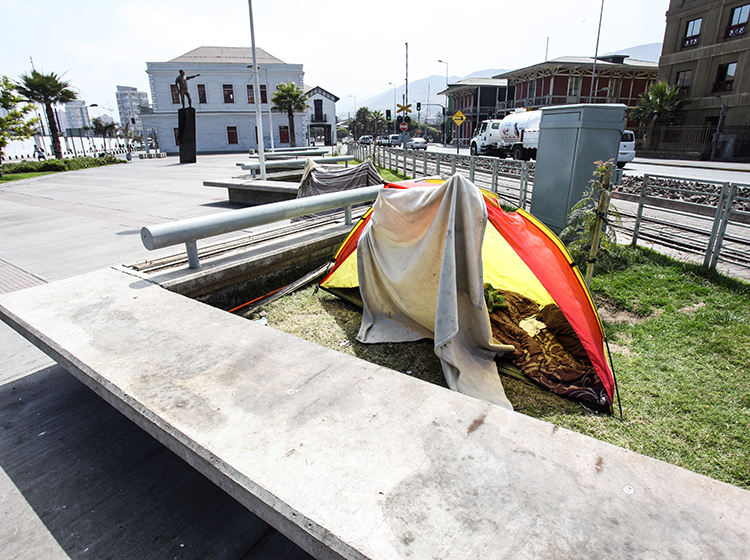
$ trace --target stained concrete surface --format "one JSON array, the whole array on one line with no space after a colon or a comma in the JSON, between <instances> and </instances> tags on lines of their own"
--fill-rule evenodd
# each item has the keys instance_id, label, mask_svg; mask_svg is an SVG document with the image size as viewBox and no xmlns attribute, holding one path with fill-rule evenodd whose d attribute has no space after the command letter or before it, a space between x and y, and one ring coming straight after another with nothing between
<instances>
[{"instance_id":1,"label":"stained concrete surface","mask_svg":"<svg viewBox=\"0 0 750 560\"><path fill-rule=\"evenodd\" d=\"M240 533L270 528L184 463L132 424L5 324L0 324L0 493L0 559L29 560L68 558L281 558L308 557L292 543L273 530L253 545ZM118 264L127 264L182 252L180 246L149 253L140 243L139 230L144 225L234 209L223 192L203 187L203 180L236 174L236 161L247 159L245 154L199 157L197 164L178 165L175 158L136 160L129 164L67 172L0 185L0 292L7 293L35 283L47 282ZM67 512L78 499L97 506L72 516ZM127 534L157 545L135 550ZM54 447L40 434L51 426L57 435ZM94 429L100 420L115 431L116 438ZM193 523L187 537L181 526L203 516L206 523ZM143 465L137 477L127 475L131 464ZM180 547L176 539L180 534L196 546ZM44 412L43 419L32 414L19 415L19 410ZM110 460L128 453L130 462ZM210 521L213 517L224 522L221 527ZM145 498L149 510L140 509Z\"/></svg>"}]
</instances>

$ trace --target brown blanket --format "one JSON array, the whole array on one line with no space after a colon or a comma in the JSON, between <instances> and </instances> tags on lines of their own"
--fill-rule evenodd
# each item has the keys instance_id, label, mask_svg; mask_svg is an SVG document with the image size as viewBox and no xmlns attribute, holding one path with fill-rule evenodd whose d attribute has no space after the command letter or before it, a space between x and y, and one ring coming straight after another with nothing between
<instances>
[{"instance_id":1,"label":"brown blanket","mask_svg":"<svg viewBox=\"0 0 750 560\"><path fill-rule=\"evenodd\" d=\"M489 314L494 338L500 343L513 345L515 350L511 357L513 364L527 377L556 394L579 400L596 407L606 402L604 388L580 341L567 320L555 304L546 305L541 311L536 303L520 294L513 292L498 290L504 300L505 305L494 306ZM547 325L533 338L519 326L520 320L532 316Z\"/></svg>"}]
</instances>

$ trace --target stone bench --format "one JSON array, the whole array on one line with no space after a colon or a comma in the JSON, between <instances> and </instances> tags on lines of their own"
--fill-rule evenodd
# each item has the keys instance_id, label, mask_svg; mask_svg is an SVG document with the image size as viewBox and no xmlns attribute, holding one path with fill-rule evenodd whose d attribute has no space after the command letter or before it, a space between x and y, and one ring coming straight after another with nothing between
<instances>
[{"instance_id":1,"label":"stone bench","mask_svg":"<svg viewBox=\"0 0 750 560\"><path fill-rule=\"evenodd\" d=\"M512 412L291 336L168 291L142 275L122 269L107 269L0 296L0 317L111 404L252 511L317 558L385 559L414 558L460 559L473 558L747 558L750 554L750 492L517 413Z\"/></svg>"},{"instance_id":2,"label":"stone bench","mask_svg":"<svg viewBox=\"0 0 750 560\"><path fill-rule=\"evenodd\" d=\"M273 160L264 163L267 170L284 170L305 168L307 158L295 159ZM333 156L331 157L318 157L310 158L313 162L321 164L333 164L344 163L347 168L348 163L356 159L352 156ZM245 171L250 170L254 178L256 174L260 169L260 162L252 162L235 164Z\"/></svg>"},{"instance_id":3,"label":"stone bench","mask_svg":"<svg viewBox=\"0 0 750 560\"><path fill-rule=\"evenodd\" d=\"M151 159L166 158L167 154L164 152L150 152L148 153L139 153L139 159Z\"/></svg>"},{"instance_id":4,"label":"stone bench","mask_svg":"<svg viewBox=\"0 0 750 560\"><path fill-rule=\"evenodd\" d=\"M254 179L250 180L242 179L225 179L223 180L208 180L203 182L203 186L212 187L227 188L229 201L235 203L251 206L294 199L297 197L298 183Z\"/></svg>"}]
</instances>

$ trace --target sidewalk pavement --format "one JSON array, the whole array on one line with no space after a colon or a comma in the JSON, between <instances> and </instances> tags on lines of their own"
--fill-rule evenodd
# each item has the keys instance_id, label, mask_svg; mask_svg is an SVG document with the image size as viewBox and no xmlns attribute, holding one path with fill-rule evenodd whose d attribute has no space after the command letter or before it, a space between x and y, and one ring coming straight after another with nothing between
<instances>
[{"instance_id":1,"label":"sidewalk pavement","mask_svg":"<svg viewBox=\"0 0 750 560\"><path fill-rule=\"evenodd\" d=\"M0 344L3 366L0 370L0 402L16 404L0 413L0 446L8 452L0 454L0 540L3 544L2 558L29 559L78 557L90 544L98 556L152 558L255 557L235 548L249 545L245 536L254 531L263 541L255 551L279 542L279 535L215 487L150 438L106 404L4 323L0 323ZM61 173L0 185L0 294L120 264L130 264L185 251L181 246L150 252L143 247L139 233L142 226L234 209L223 190L202 186L203 180L230 177L239 173L235 163L248 160L246 154L199 156L196 164L179 164L176 157L142 160L133 158L133 163ZM18 440L38 439L34 454L20 460L15 448ZM97 506L83 512L78 499L70 500L83 487L97 488L88 494ZM202 543L187 550L185 530L192 541ZM129 460L122 462L107 460L125 453ZM150 540L137 546L132 542L139 538ZM51 427L41 428L36 422L48 422ZM139 476L130 473L137 463ZM300 558L298 549L288 554Z\"/></svg>"}]
</instances>

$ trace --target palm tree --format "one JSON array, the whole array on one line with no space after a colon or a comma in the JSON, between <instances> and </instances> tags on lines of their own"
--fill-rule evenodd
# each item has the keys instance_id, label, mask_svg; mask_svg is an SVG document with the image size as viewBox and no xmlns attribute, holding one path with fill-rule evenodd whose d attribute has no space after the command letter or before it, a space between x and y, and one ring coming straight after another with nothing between
<instances>
[{"instance_id":1,"label":"palm tree","mask_svg":"<svg viewBox=\"0 0 750 560\"><path fill-rule=\"evenodd\" d=\"M373 126L373 133L376 137L381 127L385 124L385 120L384 116L381 111L375 109L370 115L371 122Z\"/></svg>"},{"instance_id":2,"label":"palm tree","mask_svg":"<svg viewBox=\"0 0 750 560\"><path fill-rule=\"evenodd\" d=\"M692 102L690 98L681 94L677 85L670 86L665 82L658 82L641 95L637 106L630 111L630 118L639 122L652 123L656 125L666 125L679 123L687 105Z\"/></svg>"},{"instance_id":3,"label":"palm tree","mask_svg":"<svg viewBox=\"0 0 750 560\"><path fill-rule=\"evenodd\" d=\"M21 84L16 87L17 92L30 102L37 103L44 106L52 138L54 155L58 160L63 158L58 129L53 109L54 104L71 102L77 98L76 93L69 89L69 82L61 80L59 76L54 73L44 74L32 69L30 74L20 76Z\"/></svg>"},{"instance_id":4,"label":"palm tree","mask_svg":"<svg viewBox=\"0 0 750 560\"><path fill-rule=\"evenodd\" d=\"M92 119L92 129L95 135L101 136L105 144L105 149L108 147L107 138L115 135L117 131L117 127L116 123L112 122L104 122L100 117L96 117Z\"/></svg>"},{"instance_id":5,"label":"palm tree","mask_svg":"<svg viewBox=\"0 0 750 560\"><path fill-rule=\"evenodd\" d=\"M307 97L302 89L300 89L293 81L287 84L283 83L278 85L277 89L272 96L271 101L274 105L273 110L286 113L288 118L290 137L290 147L297 147L294 120L294 113L304 111L310 107L307 103Z\"/></svg>"}]
</instances>

